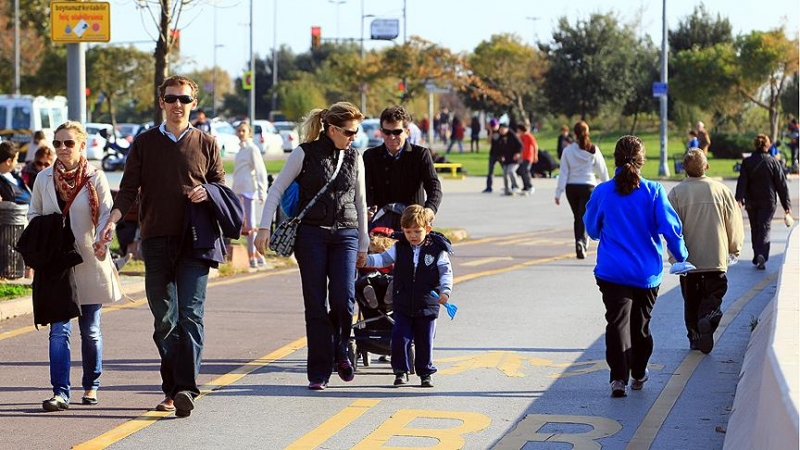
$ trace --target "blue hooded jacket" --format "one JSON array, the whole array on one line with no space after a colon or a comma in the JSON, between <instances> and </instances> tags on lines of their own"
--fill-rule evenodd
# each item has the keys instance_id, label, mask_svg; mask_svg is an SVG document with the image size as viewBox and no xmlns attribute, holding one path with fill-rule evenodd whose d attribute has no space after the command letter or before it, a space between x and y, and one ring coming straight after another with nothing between
<instances>
[{"instance_id":1,"label":"blue hooded jacket","mask_svg":"<svg viewBox=\"0 0 800 450\"><path fill-rule=\"evenodd\" d=\"M594 273L597 278L613 283L641 288L651 288L661 285L664 249L660 235L664 237L671 253L678 262L684 262L689 257L682 234L682 224L676 212L669 202L664 188L660 183L641 179L639 188L625 196L616 191L615 178L600 184L594 189L583 218L588 235L595 240L600 240L597 255L597 263Z\"/></svg>"}]
</instances>

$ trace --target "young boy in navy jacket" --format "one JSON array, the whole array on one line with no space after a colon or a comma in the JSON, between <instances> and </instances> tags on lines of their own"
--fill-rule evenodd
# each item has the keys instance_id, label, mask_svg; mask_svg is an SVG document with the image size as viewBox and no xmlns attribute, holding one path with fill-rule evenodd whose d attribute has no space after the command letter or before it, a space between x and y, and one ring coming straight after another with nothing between
<instances>
[{"instance_id":1,"label":"young boy in navy jacket","mask_svg":"<svg viewBox=\"0 0 800 450\"><path fill-rule=\"evenodd\" d=\"M440 233L431 231L434 212L419 205L411 205L404 210L401 219L402 233L395 233L396 243L383 253L368 255L366 265L370 267L384 267L394 264L393 301L393 317L395 321L392 332L391 353L391 364L395 377L394 386L400 386L408 383L408 374L411 370L409 352L413 341L415 348L414 367L421 380L421 387L433 387L431 376L437 370L433 364L433 341L440 305L446 304L452 291L453 279L452 266L448 255L452 253L451 242Z\"/></svg>"}]
</instances>

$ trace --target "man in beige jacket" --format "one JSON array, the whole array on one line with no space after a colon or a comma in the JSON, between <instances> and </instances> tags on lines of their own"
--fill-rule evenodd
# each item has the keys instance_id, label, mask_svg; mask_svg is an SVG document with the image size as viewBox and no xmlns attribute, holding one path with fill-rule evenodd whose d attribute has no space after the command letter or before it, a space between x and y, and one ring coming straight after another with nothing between
<instances>
[{"instance_id":1,"label":"man in beige jacket","mask_svg":"<svg viewBox=\"0 0 800 450\"><path fill-rule=\"evenodd\" d=\"M670 191L668 198L682 221L684 237L689 254L688 260L697 268L679 279L684 300L684 317L691 349L697 349L707 354L711 352L714 344L713 335L722 317L721 304L728 285L726 274L730 254L738 259L743 243L744 235L741 211L732 193L723 183L712 180L704 176L709 164L702 149L692 148L685 155L683 164L687 177Z\"/></svg>"}]
</instances>

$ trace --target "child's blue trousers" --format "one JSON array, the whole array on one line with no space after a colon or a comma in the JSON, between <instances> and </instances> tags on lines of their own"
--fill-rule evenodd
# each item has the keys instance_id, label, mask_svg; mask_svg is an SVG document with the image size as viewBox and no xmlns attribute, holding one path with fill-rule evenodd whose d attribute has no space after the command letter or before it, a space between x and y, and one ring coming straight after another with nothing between
<instances>
[{"instance_id":1,"label":"child's blue trousers","mask_svg":"<svg viewBox=\"0 0 800 450\"><path fill-rule=\"evenodd\" d=\"M418 376L430 375L437 371L433 364L433 342L436 325L436 316L411 317L395 311L393 315L395 322L392 330L391 353L391 363L394 374L407 373L411 372L410 360L411 344L414 343L414 368Z\"/></svg>"}]
</instances>

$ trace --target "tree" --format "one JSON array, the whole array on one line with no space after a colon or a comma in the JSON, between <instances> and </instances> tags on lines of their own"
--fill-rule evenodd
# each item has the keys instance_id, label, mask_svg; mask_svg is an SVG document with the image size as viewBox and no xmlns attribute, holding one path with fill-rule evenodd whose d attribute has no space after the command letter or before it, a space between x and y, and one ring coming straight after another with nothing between
<instances>
[{"instance_id":1,"label":"tree","mask_svg":"<svg viewBox=\"0 0 800 450\"><path fill-rule=\"evenodd\" d=\"M464 59L447 49L417 36L411 36L404 44L388 48L385 52L381 65L385 73L396 77L398 82L404 81L404 92L400 100L400 104L406 102L419 95L425 94L427 83L434 83L441 87L450 86L459 89L467 80Z\"/></svg>"},{"instance_id":2,"label":"tree","mask_svg":"<svg viewBox=\"0 0 800 450\"><path fill-rule=\"evenodd\" d=\"M194 0L136 0L138 7L147 11L156 26L157 34L156 46L153 55L154 59L153 90L152 96L154 109L153 116L154 123L160 123L163 119L163 115L159 105L159 97L158 88L168 76L169 68L168 62L175 45L178 34L178 26L183 8L191 4Z\"/></svg>"},{"instance_id":3,"label":"tree","mask_svg":"<svg viewBox=\"0 0 800 450\"><path fill-rule=\"evenodd\" d=\"M532 102L539 87L543 84L546 62L545 57L531 47L523 44L519 36L511 34L492 35L491 40L480 42L468 60L472 75L479 80L471 80L469 91L488 95L480 96L489 101L488 110L498 112L507 111L523 120L530 120L527 105ZM482 88L476 91L471 89L478 86Z\"/></svg>"},{"instance_id":4,"label":"tree","mask_svg":"<svg viewBox=\"0 0 800 450\"><path fill-rule=\"evenodd\" d=\"M7 15L0 15L0 92L13 92L15 64L15 44L13 20L13 12ZM45 40L38 35L34 30L24 27L21 20L20 29L20 67L21 84L23 74L31 75L37 72L42 61L42 55L45 49ZM21 86L20 90L24 92L29 90Z\"/></svg>"},{"instance_id":5,"label":"tree","mask_svg":"<svg viewBox=\"0 0 800 450\"><path fill-rule=\"evenodd\" d=\"M126 103L133 103L142 106L147 105L151 94L151 90L136 80L146 79L153 69L153 61L150 55L133 47L109 46L94 46L86 53L87 71L87 85L92 91L92 98L98 100L94 104L106 104L110 123L116 126L116 108L121 99L125 99Z\"/></svg>"},{"instance_id":6,"label":"tree","mask_svg":"<svg viewBox=\"0 0 800 450\"><path fill-rule=\"evenodd\" d=\"M574 27L569 24L566 17L560 17L557 29L553 33L553 45L539 45L548 57L549 69L545 76L545 94L549 101L551 112L568 116L578 115L583 119L590 115L595 115L604 107L610 105L623 105L628 102L637 85L634 60L637 56L636 51L638 47L632 25L621 26L614 14L592 14L588 20L578 20Z\"/></svg>"},{"instance_id":7,"label":"tree","mask_svg":"<svg viewBox=\"0 0 800 450\"><path fill-rule=\"evenodd\" d=\"M702 3L694 8L692 15L679 22L677 29L668 31L668 39L670 54L674 55L682 51L694 48L708 48L720 44L733 44L732 28L728 19L724 19L718 14L715 20Z\"/></svg>"}]
</instances>

